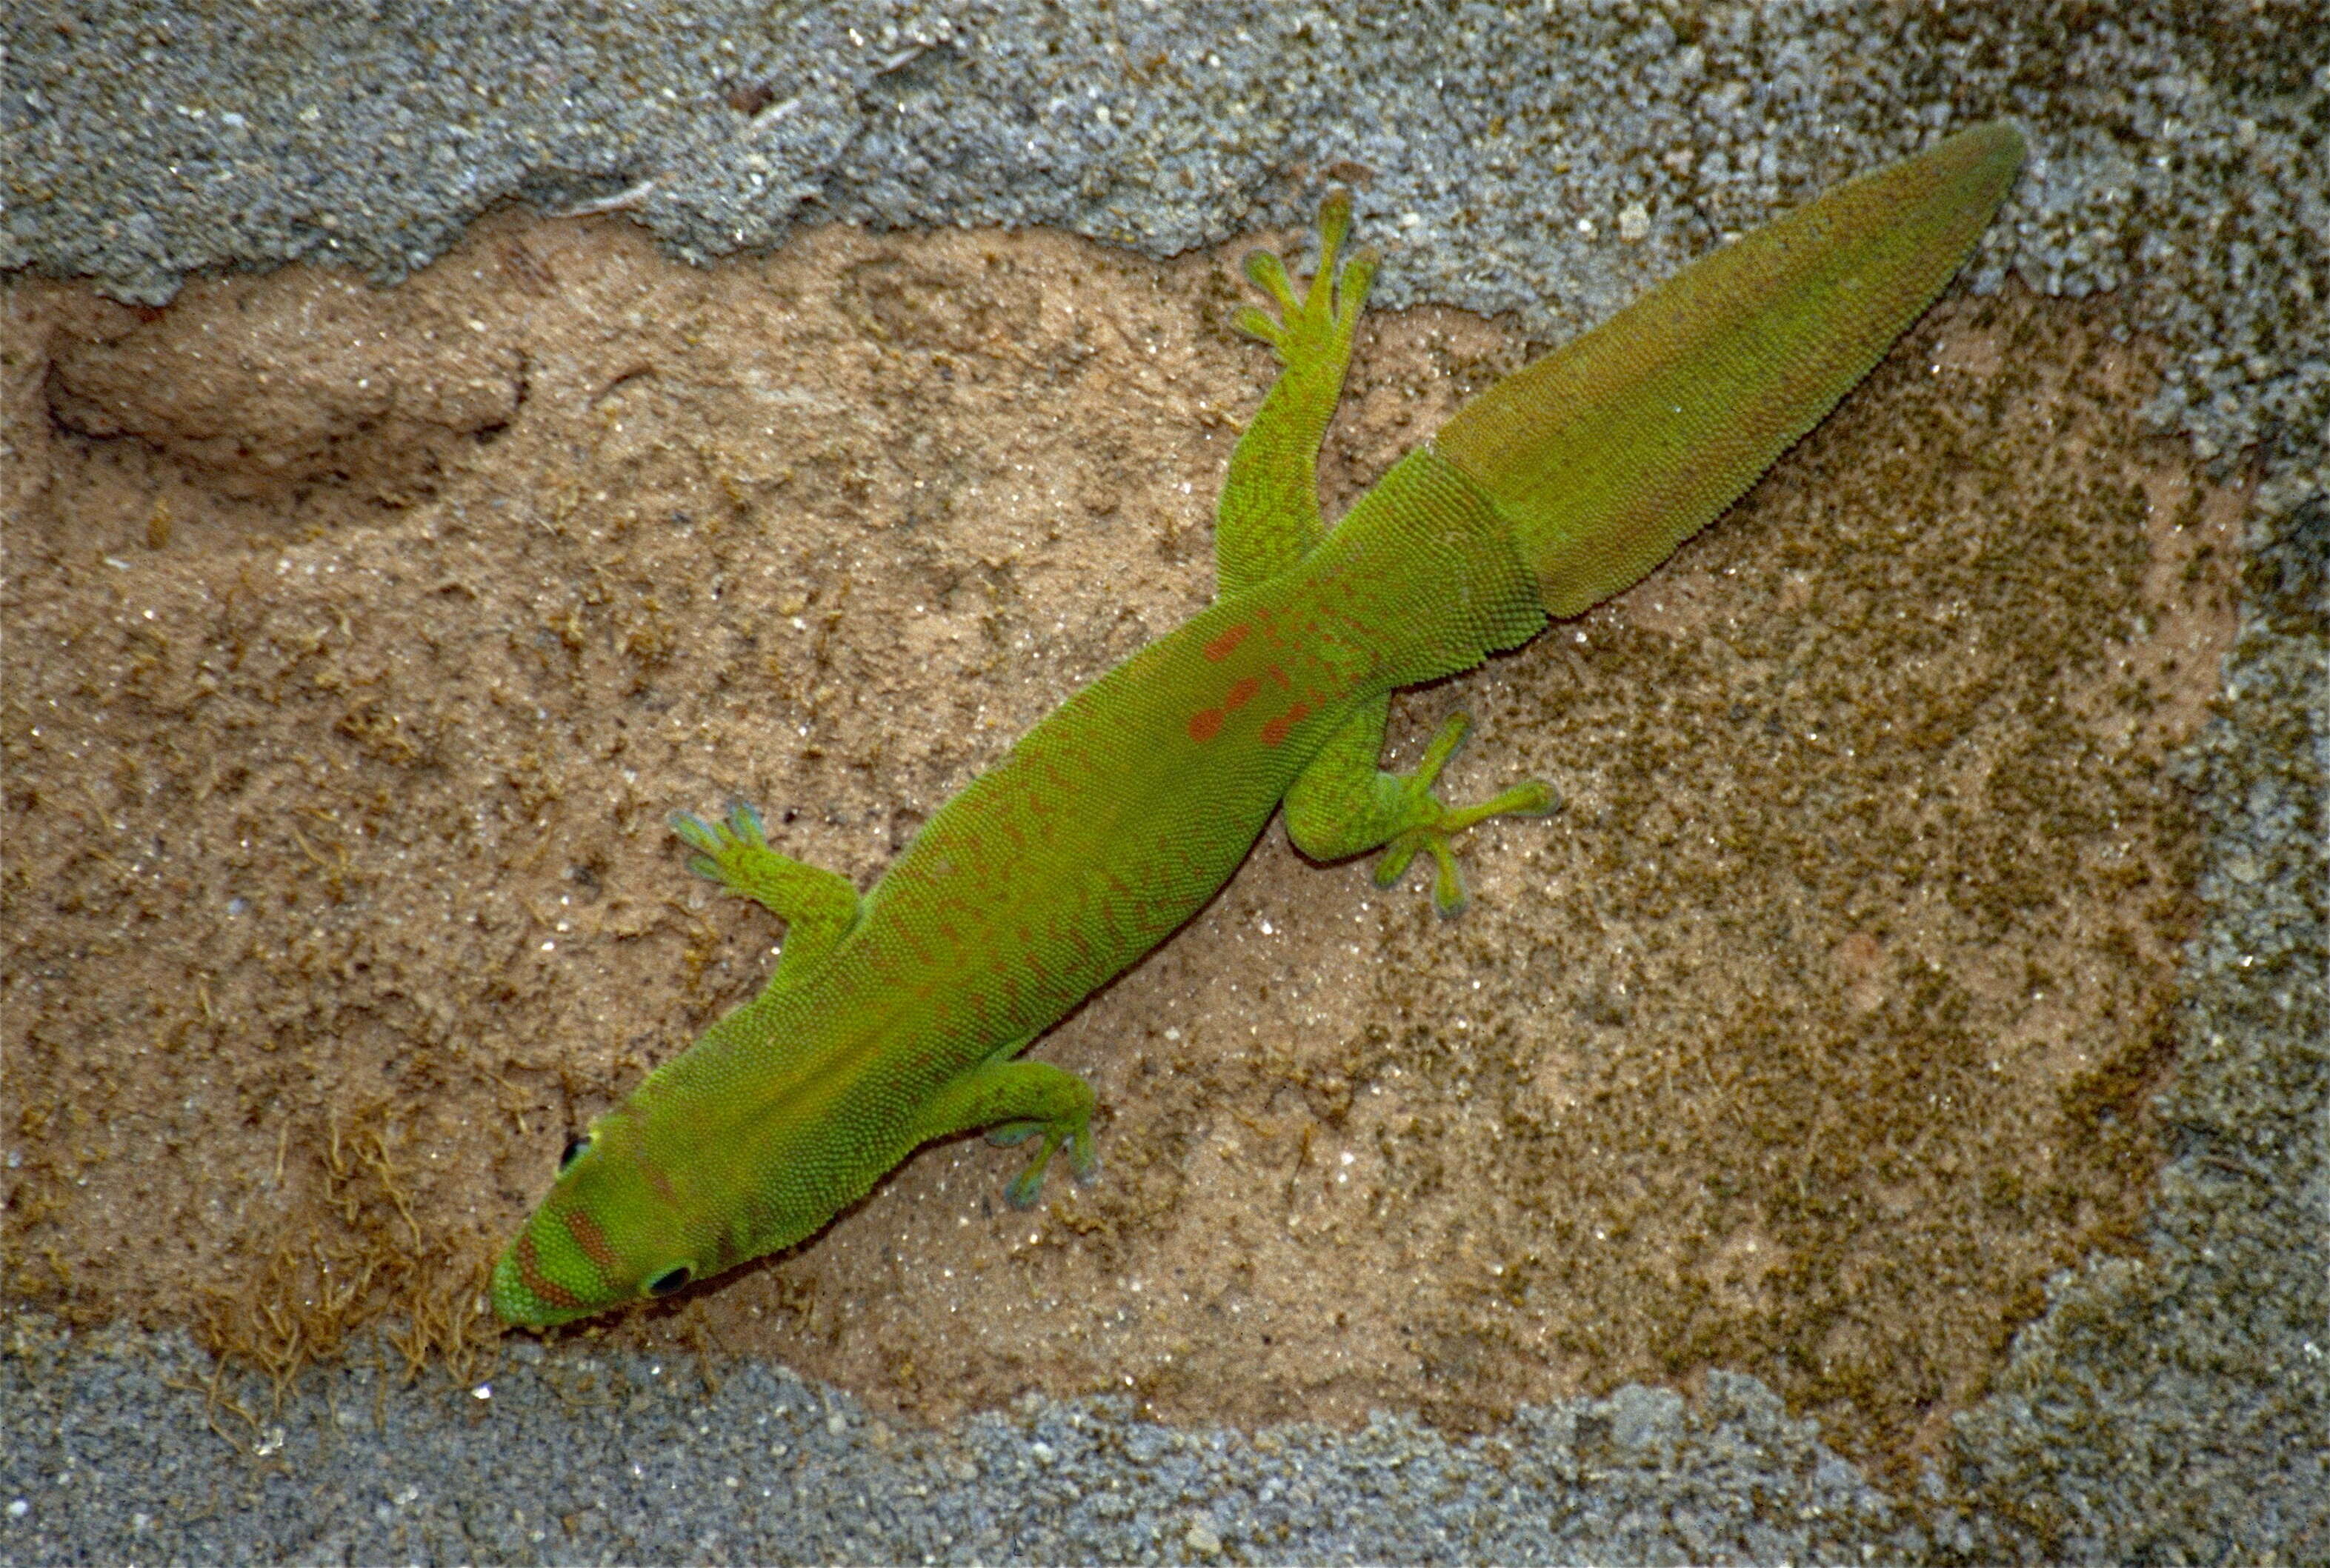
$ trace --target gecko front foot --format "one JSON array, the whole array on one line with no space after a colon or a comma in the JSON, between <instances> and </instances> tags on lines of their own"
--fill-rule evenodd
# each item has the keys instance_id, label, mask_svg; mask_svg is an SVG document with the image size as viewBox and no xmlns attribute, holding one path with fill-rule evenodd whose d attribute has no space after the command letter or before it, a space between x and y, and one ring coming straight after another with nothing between
<instances>
[{"instance_id":1,"label":"gecko front foot","mask_svg":"<svg viewBox=\"0 0 2330 1568\"><path fill-rule=\"evenodd\" d=\"M732 891L751 898L762 856L774 854L766 845L764 821L756 808L743 800L733 800L726 817L716 826L690 812L676 812L668 819L674 834L696 851L687 861L689 870Z\"/></svg>"},{"instance_id":2,"label":"gecko front foot","mask_svg":"<svg viewBox=\"0 0 2330 1568\"><path fill-rule=\"evenodd\" d=\"M1036 1154L1023 1171L1007 1185L1006 1198L1016 1209L1033 1206L1050 1160L1065 1146L1072 1169L1080 1179L1090 1178L1096 1167L1090 1122L1097 1101L1094 1090L1084 1080L1048 1063L1010 1059L1027 1042L1024 1038L1006 1045L986 1062L941 1087L923 1110L916 1131L924 1139L983 1129L990 1143L1009 1147L1042 1136Z\"/></svg>"},{"instance_id":3,"label":"gecko front foot","mask_svg":"<svg viewBox=\"0 0 2330 1568\"><path fill-rule=\"evenodd\" d=\"M1015 1209L1030 1209L1037 1200L1050 1158L1066 1144L1071 1171L1079 1182L1090 1182L1096 1173L1097 1164L1088 1122L1063 1123L1028 1121L1008 1124L990 1129L986 1138L991 1145L1012 1148L1041 1133L1044 1139L1028 1166L1005 1187L1006 1201Z\"/></svg>"},{"instance_id":4,"label":"gecko front foot","mask_svg":"<svg viewBox=\"0 0 2330 1568\"><path fill-rule=\"evenodd\" d=\"M805 864L768 846L763 818L752 805L734 800L723 821L714 825L689 812L676 812L668 820L674 833L696 852L688 856L688 868L734 893L753 900L787 922L785 948L778 974L796 982L838 943L857 922L860 904L854 884L837 874Z\"/></svg>"}]
</instances>

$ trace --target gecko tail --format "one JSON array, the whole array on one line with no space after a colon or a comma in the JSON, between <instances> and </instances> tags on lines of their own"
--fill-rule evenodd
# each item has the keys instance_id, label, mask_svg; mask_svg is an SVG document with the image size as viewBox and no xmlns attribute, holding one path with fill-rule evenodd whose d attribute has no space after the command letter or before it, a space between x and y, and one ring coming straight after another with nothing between
<instances>
[{"instance_id":1,"label":"gecko tail","mask_svg":"<svg viewBox=\"0 0 2330 1568\"><path fill-rule=\"evenodd\" d=\"M1549 614L1573 616L1638 581L1722 511L1862 378L1956 274L2004 197L2025 156L2022 135L2001 119L1958 133L1921 154L1844 182L1805 206L1703 257L1601 326L1508 377L1466 405L1435 437L1433 449L1482 492L1507 525Z\"/></svg>"}]
</instances>

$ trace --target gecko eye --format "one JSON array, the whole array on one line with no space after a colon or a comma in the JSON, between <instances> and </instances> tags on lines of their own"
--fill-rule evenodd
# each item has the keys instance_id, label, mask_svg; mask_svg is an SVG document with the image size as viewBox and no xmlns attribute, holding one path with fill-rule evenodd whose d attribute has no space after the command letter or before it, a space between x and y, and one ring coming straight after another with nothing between
<instances>
[{"instance_id":1,"label":"gecko eye","mask_svg":"<svg viewBox=\"0 0 2330 1568\"><path fill-rule=\"evenodd\" d=\"M557 1169L562 1176L590 1146L591 1140L587 1134L572 1137L565 1146L559 1159Z\"/></svg>"},{"instance_id":2,"label":"gecko eye","mask_svg":"<svg viewBox=\"0 0 2330 1568\"><path fill-rule=\"evenodd\" d=\"M667 1271L648 1282L647 1290L649 1295L659 1298L670 1295L687 1284L691 1277L691 1268L687 1265L680 1265Z\"/></svg>"}]
</instances>

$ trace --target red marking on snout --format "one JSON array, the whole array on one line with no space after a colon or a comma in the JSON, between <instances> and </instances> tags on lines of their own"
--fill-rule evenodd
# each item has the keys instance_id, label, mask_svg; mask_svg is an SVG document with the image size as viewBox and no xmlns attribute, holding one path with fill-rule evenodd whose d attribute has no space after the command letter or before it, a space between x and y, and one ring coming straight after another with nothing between
<instances>
[{"instance_id":1,"label":"red marking on snout","mask_svg":"<svg viewBox=\"0 0 2330 1568\"><path fill-rule=\"evenodd\" d=\"M530 1233L520 1236L513 1250L521 1280L536 1298L561 1310L580 1310L587 1305L580 1297L542 1273L535 1242Z\"/></svg>"},{"instance_id":2,"label":"red marking on snout","mask_svg":"<svg viewBox=\"0 0 2330 1568\"><path fill-rule=\"evenodd\" d=\"M611 1279L614 1271L620 1267L620 1260L594 1218L584 1210L568 1209L562 1217L567 1230L585 1256L601 1270L602 1279Z\"/></svg>"}]
</instances>

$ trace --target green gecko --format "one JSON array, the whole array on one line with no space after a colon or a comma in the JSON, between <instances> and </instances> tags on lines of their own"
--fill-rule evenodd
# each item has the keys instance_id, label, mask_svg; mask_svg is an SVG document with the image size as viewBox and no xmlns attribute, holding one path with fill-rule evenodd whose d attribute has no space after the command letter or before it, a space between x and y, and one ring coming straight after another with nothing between
<instances>
[{"instance_id":1,"label":"green gecko","mask_svg":"<svg viewBox=\"0 0 2330 1568\"><path fill-rule=\"evenodd\" d=\"M696 870L783 919L787 936L771 979L568 1146L554 1185L493 1273L496 1312L509 1324L552 1325L675 1289L809 1237L924 1142L983 1129L996 1143L1038 1142L1007 1196L1029 1205L1056 1152L1092 1173L1094 1089L1059 1066L1018 1057L1031 1041L1185 921L1230 878L1277 809L1295 846L1318 861L1382 851L1375 879L1388 887L1420 853L1435 863L1434 902L1447 915L1464 903L1450 838L1485 817L1549 810L1553 793L1533 780L1461 808L1443 804L1434 784L1469 723L1452 715L1412 774L1378 770L1391 691L1463 670L1633 584L1725 508L1858 383L1956 271L2021 167L2022 136L1994 121L1848 183L1691 265L1603 325L1490 387L1385 475L1330 531L1316 502L1316 453L1339 399L1374 257L1340 258L1350 218L1340 196L1323 207L1320 266L1299 298L1278 258L1257 252L1246 267L1278 313L1247 307L1238 325L1273 348L1283 370L1235 449L1217 512L1217 600L1071 698L935 815L869 892L769 848L757 814L739 806L719 825L676 817Z\"/></svg>"}]
</instances>

